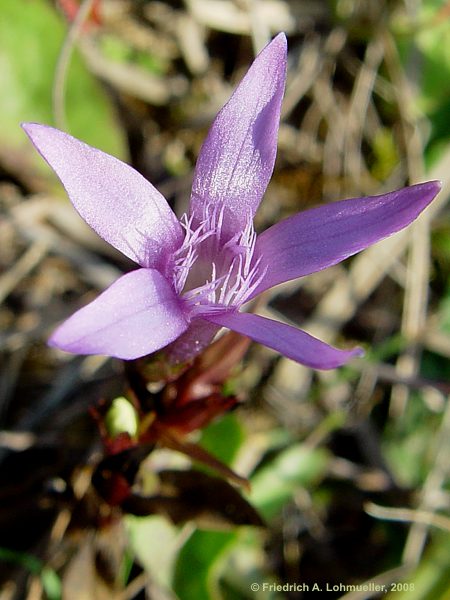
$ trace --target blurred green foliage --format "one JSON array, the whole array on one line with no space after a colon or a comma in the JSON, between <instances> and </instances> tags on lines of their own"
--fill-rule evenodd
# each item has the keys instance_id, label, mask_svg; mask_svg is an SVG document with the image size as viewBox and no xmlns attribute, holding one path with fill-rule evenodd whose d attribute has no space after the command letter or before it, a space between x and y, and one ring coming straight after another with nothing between
<instances>
[{"instance_id":1,"label":"blurred green foliage","mask_svg":"<svg viewBox=\"0 0 450 600\"><path fill-rule=\"evenodd\" d=\"M59 577L55 571L45 566L44 562L28 553L15 551L0 547L0 561L9 563L22 565L28 570L39 577L44 591L48 600L61 600L61 582Z\"/></svg>"},{"instance_id":2,"label":"blurred green foliage","mask_svg":"<svg viewBox=\"0 0 450 600\"><path fill-rule=\"evenodd\" d=\"M22 121L32 121L53 125L52 98L56 65L68 27L45 0L31 0L25 3L14 0L0 0L0 71L2 75L2 92L0 96L0 134L3 154L20 152L33 167L42 170L45 165L29 143L20 127ZM123 132L116 119L111 101L98 82L89 72L75 51L67 74L66 109L69 133L118 157L126 157ZM45 166L45 173L50 175L50 171Z\"/></svg>"},{"instance_id":3,"label":"blurred green foliage","mask_svg":"<svg viewBox=\"0 0 450 600\"><path fill-rule=\"evenodd\" d=\"M417 83L417 107L428 119L431 126L425 157L428 165L433 164L447 147L450 136L450 121L448 117L450 110L450 20L445 2L441 0L424 0L417 4L417 13L414 21L407 24L405 28L400 27L396 30L398 43L406 70Z\"/></svg>"}]
</instances>

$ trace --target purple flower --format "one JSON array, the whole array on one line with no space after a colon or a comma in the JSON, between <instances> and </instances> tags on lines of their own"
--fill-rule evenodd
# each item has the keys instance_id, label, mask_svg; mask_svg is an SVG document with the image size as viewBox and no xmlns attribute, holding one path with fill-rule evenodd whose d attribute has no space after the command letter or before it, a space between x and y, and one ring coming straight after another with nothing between
<instances>
[{"instance_id":1,"label":"purple flower","mask_svg":"<svg viewBox=\"0 0 450 600\"><path fill-rule=\"evenodd\" d=\"M253 226L253 218L272 174L276 153L278 126L286 72L286 37L281 33L260 53L228 102L216 117L203 146L195 170L189 213L178 220L161 194L135 170L118 160L58 130L40 124L25 124L24 128L38 150L59 176L78 212L101 237L139 264L140 268L121 277L95 300L77 312L58 328L49 341L52 345L70 352L85 354L103 354L131 360L164 349L169 359L176 361L190 359L208 344L220 328L227 327L310 367L324 369L340 366L362 352L358 349L338 350L293 327L238 310L248 301L274 285L315 272L337 263L411 223L440 190L437 182L424 183L380 196L344 200L300 213L276 224L257 236Z\"/></svg>"}]
</instances>

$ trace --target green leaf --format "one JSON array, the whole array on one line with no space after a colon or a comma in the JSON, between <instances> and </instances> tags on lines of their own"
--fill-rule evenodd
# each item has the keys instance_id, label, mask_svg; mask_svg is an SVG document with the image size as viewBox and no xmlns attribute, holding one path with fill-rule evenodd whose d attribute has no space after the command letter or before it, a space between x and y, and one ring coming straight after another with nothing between
<instances>
[{"instance_id":1,"label":"green leaf","mask_svg":"<svg viewBox=\"0 0 450 600\"><path fill-rule=\"evenodd\" d=\"M224 463L230 465L241 445L244 439L244 433L240 423L234 414L229 414L224 416L220 419L211 423L203 430L200 443L202 447Z\"/></svg>"},{"instance_id":2,"label":"green leaf","mask_svg":"<svg viewBox=\"0 0 450 600\"><path fill-rule=\"evenodd\" d=\"M37 169L48 176L50 172L48 168L33 149L20 127L22 120L53 124L52 105L52 91L55 69L67 28L57 14L45 0L31 0L25 4L16 0L0 0L0 71L2 75L2 93L0 97L0 157L12 171L21 167L17 158L19 154L33 170ZM75 52L68 72L66 94L66 108L69 132L90 144L119 157L125 157L124 139L114 115L111 102L95 79L87 70L79 56Z\"/></svg>"},{"instance_id":3,"label":"green leaf","mask_svg":"<svg viewBox=\"0 0 450 600\"><path fill-rule=\"evenodd\" d=\"M222 597L227 600L240 600L244 599L253 600L282 600L286 596L276 591L276 584L280 583L270 571L265 550L266 535L263 531L252 528L240 528L236 540L232 541L224 558L224 567L221 579Z\"/></svg>"},{"instance_id":4,"label":"green leaf","mask_svg":"<svg viewBox=\"0 0 450 600\"><path fill-rule=\"evenodd\" d=\"M386 597L392 600L450 600L449 574L450 564L450 538L447 532L440 532L433 536L432 542L421 562L414 574L404 580L403 585L399 582L398 590L393 591Z\"/></svg>"},{"instance_id":5,"label":"green leaf","mask_svg":"<svg viewBox=\"0 0 450 600\"><path fill-rule=\"evenodd\" d=\"M251 480L251 492L249 500L261 513L267 520L277 514L285 503L291 498L297 488L313 486L322 479L326 472L329 459L328 452L321 448L310 448L297 444L283 451L273 460L254 475Z\"/></svg>"},{"instance_id":6,"label":"green leaf","mask_svg":"<svg viewBox=\"0 0 450 600\"><path fill-rule=\"evenodd\" d=\"M401 484L407 487L413 487L422 484L429 470L430 450L433 446L433 441L436 429L439 425L439 415L430 412L423 400L420 392L412 392L401 421L390 420L386 426L382 443L383 451L396 480Z\"/></svg>"},{"instance_id":7,"label":"green leaf","mask_svg":"<svg viewBox=\"0 0 450 600\"><path fill-rule=\"evenodd\" d=\"M440 327L443 332L449 334L450 332L450 287L446 292L440 303L439 308L439 317Z\"/></svg>"},{"instance_id":8,"label":"green leaf","mask_svg":"<svg viewBox=\"0 0 450 600\"><path fill-rule=\"evenodd\" d=\"M58 575L53 569L46 567L42 561L36 557L27 553L12 550L0 547L0 560L3 561L21 565L32 573L39 576L45 593L48 600L61 600L61 581Z\"/></svg>"},{"instance_id":9,"label":"green leaf","mask_svg":"<svg viewBox=\"0 0 450 600\"><path fill-rule=\"evenodd\" d=\"M131 549L140 564L160 586L170 589L174 566L179 548L179 529L170 523L165 517L154 515L147 517L136 517L128 515L125 519Z\"/></svg>"},{"instance_id":10,"label":"green leaf","mask_svg":"<svg viewBox=\"0 0 450 600\"><path fill-rule=\"evenodd\" d=\"M59 577L56 572L52 569L46 567L42 569L40 574L42 585L48 600L60 600L62 593L62 588L61 581Z\"/></svg>"},{"instance_id":11,"label":"green leaf","mask_svg":"<svg viewBox=\"0 0 450 600\"><path fill-rule=\"evenodd\" d=\"M213 600L220 597L218 586L219 578L225 563L227 551L235 539L237 534L229 532L206 531L196 530L180 552L176 566L173 586L176 594L181 598L192 598L196 600Z\"/></svg>"},{"instance_id":12,"label":"green leaf","mask_svg":"<svg viewBox=\"0 0 450 600\"><path fill-rule=\"evenodd\" d=\"M397 31L397 40L404 65L407 71L413 67L418 81L417 105L420 111L424 112L431 122L431 130L425 155L427 166L438 160L447 147L450 134L450 52L448 51L450 42L450 21L446 15L444 3L440 0L423 0L418 6L418 13L414 22L410 22L405 32Z\"/></svg>"}]
</instances>

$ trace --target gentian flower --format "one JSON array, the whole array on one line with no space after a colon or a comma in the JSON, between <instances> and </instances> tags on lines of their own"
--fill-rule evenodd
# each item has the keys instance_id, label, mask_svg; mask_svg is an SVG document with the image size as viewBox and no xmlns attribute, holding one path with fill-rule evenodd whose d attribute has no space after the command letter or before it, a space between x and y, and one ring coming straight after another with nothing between
<instances>
[{"instance_id":1,"label":"gentian flower","mask_svg":"<svg viewBox=\"0 0 450 600\"><path fill-rule=\"evenodd\" d=\"M271 177L275 161L280 110L285 84L287 47L285 35L279 34L258 56L230 99L217 116L202 147L195 170L189 212L179 220L160 193L130 166L58 130L39 124L25 124L24 128L38 150L58 175L77 211L100 236L138 264L139 268L122 276L95 300L77 312L58 328L49 341L51 345L73 353L109 355L124 359L135 359L163 349L170 361L187 361L209 344L220 328L225 327L267 346L300 363L319 369L336 368L361 353L360 349L338 350L296 328L239 309L260 293L280 283L310 274L335 264L408 225L431 201L440 189L437 182L424 183L379 196L350 199L311 209L281 221L259 235L254 232L253 218Z\"/></svg>"}]
</instances>

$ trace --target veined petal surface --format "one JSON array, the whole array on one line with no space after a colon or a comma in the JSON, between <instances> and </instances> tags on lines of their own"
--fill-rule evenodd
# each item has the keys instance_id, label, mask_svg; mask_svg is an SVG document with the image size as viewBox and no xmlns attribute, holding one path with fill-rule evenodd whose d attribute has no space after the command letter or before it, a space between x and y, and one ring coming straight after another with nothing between
<instances>
[{"instance_id":1,"label":"veined petal surface","mask_svg":"<svg viewBox=\"0 0 450 600\"><path fill-rule=\"evenodd\" d=\"M258 288L252 293L252 297L274 285L318 271L335 264L402 229L416 219L438 193L440 188L439 182L432 181L408 187L383 195L345 200L332 203L302 212L274 225L258 236L255 249L255 260L261 259L260 268L265 274Z\"/></svg>"},{"instance_id":2,"label":"veined petal surface","mask_svg":"<svg viewBox=\"0 0 450 600\"><path fill-rule=\"evenodd\" d=\"M151 269L138 269L123 276L116 281L95 300L74 314L58 328L49 341L50 345L76 354L101 354L124 359L134 359L151 353L163 348L183 333L188 327L179 299L170 285L158 271Z\"/></svg>"},{"instance_id":3,"label":"veined petal surface","mask_svg":"<svg viewBox=\"0 0 450 600\"><path fill-rule=\"evenodd\" d=\"M204 317L211 322L223 326L248 337L255 341L273 349L287 357L306 366L317 369L332 369L340 366L357 356L361 356L364 352L359 348L348 350L339 350L323 342L301 330L279 322L249 313L229 312L208 315Z\"/></svg>"},{"instance_id":4,"label":"veined petal surface","mask_svg":"<svg viewBox=\"0 0 450 600\"><path fill-rule=\"evenodd\" d=\"M249 219L253 217L264 193L272 173L276 155L280 110L285 85L287 44L284 34L279 34L257 57L228 102L218 114L202 147L195 170L190 207L190 211L198 225L206 205L224 209L222 231L227 238L244 229Z\"/></svg>"},{"instance_id":5,"label":"veined petal surface","mask_svg":"<svg viewBox=\"0 0 450 600\"><path fill-rule=\"evenodd\" d=\"M74 206L85 221L106 241L143 267L161 268L167 259L181 244L184 236L182 228L173 212L162 195L141 175L127 164L60 131L48 126L27 122L23 127L33 143L43 157L55 171L65 188Z\"/></svg>"}]
</instances>

